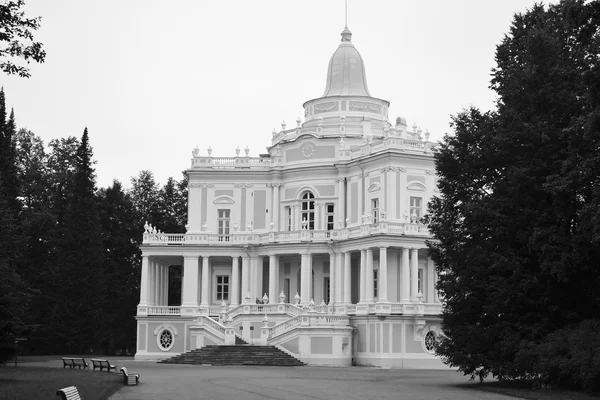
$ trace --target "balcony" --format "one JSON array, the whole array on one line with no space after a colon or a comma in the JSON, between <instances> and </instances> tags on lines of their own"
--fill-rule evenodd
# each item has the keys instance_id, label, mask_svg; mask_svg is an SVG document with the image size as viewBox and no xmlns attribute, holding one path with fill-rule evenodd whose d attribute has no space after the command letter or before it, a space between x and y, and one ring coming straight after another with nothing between
<instances>
[{"instance_id":1,"label":"balcony","mask_svg":"<svg viewBox=\"0 0 600 400\"><path fill-rule=\"evenodd\" d=\"M308 242L321 243L379 235L404 236L415 236L430 237L428 226L421 224L413 223L382 221L377 223L369 223L345 228L326 231L314 230L281 231L263 232L236 232L226 235L211 233L195 233L177 234L146 231L143 235L143 245L174 245L197 244L227 246L235 246L253 244L288 243Z\"/></svg>"}]
</instances>

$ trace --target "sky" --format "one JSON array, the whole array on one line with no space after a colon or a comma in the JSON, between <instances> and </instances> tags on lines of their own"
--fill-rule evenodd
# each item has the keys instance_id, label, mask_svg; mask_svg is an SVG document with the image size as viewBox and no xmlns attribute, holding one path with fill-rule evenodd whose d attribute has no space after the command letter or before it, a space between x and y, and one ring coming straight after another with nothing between
<instances>
[{"instance_id":1,"label":"sky","mask_svg":"<svg viewBox=\"0 0 600 400\"><path fill-rule=\"evenodd\" d=\"M0 75L8 107L14 107L18 127L30 129L47 143L56 137L81 136L87 126L94 154L98 188L109 186L115 178L126 186L142 170L151 170L162 185L169 176L179 179L190 165L193 147L198 146L203 156L211 146L213 156L234 157L236 146L249 148L251 157L267 151L273 129L281 130L282 120L291 128L303 114L302 103L324 94L328 61L338 46L345 23L344 0L27 0L24 10L29 17L42 16L41 27L34 35L47 51L45 64L31 64L31 79ZM534 0L348 0L347 22L354 44L364 61L370 95L390 101L390 123L400 116L430 132L432 141L442 140L444 133L452 133L449 117L472 105L486 111L494 107L496 96L489 88L496 47L509 30L514 13L530 9Z\"/></svg>"}]
</instances>

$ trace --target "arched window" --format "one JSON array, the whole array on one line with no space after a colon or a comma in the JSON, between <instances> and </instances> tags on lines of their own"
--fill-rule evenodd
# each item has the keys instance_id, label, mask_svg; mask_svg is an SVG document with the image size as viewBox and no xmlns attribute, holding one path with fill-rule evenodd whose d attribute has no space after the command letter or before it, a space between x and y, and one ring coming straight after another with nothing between
<instances>
[{"instance_id":1,"label":"arched window","mask_svg":"<svg viewBox=\"0 0 600 400\"><path fill-rule=\"evenodd\" d=\"M302 197L301 219L302 223L307 222L307 229L314 230L314 221L315 217L314 208L315 204L314 203L314 195L310 192L306 192Z\"/></svg>"}]
</instances>

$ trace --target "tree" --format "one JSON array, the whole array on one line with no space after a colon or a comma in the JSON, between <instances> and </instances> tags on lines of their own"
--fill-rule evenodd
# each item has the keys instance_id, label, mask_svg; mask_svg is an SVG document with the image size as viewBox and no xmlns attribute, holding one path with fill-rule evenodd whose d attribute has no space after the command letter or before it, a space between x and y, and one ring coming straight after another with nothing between
<instances>
[{"instance_id":1,"label":"tree","mask_svg":"<svg viewBox=\"0 0 600 400\"><path fill-rule=\"evenodd\" d=\"M180 182L175 181L172 177L168 177L166 184L161 189L159 193L159 197L161 220L159 227L162 231L172 233L185 233L185 226L187 223L187 181L185 178Z\"/></svg>"},{"instance_id":2,"label":"tree","mask_svg":"<svg viewBox=\"0 0 600 400\"><path fill-rule=\"evenodd\" d=\"M131 186L130 193L134 206L137 211L137 216L140 228L141 230L146 221L152 225L159 228L163 223L163 212L161 211L159 187L155 180L152 171L142 170L137 177L131 178Z\"/></svg>"},{"instance_id":3,"label":"tree","mask_svg":"<svg viewBox=\"0 0 600 400\"><path fill-rule=\"evenodd\" d=\"M141 254L139 248L141 232L131 197L123 191L121 183L115 180L112 186L99 191L98 200L102 233L102 246L104 262L103 277L106 286L104 290L109 295L103 300L106 312L103 316L102 335L102 349L107 354L114 354L118 350L123 351L134 350L136 341L135 335L136 329L136 308L139 301Z\"/></svg>"},{"instance_id":4,"label":"tree","mask_svg":"<svg viewBox=\"0 0 600 400\"><path fill-rule=\"evenodd\" d=\"M441 195L430 202L431 230L438 241L428 244L441 278L438 286L445 298L446 305L443 316L444 337L437 351L447 362L473 377L485 378L489 374L502 378L537 377L547 383L590 388L589 382L600 381L600 353L591 356L590 365L597 364L586 379L579 376L577 370L548 356L549 343L557 343L557 337L581 337L582 332L589 333L590 340L600 340L600 334L592 329L600 315L600 273L597 268L600 251L600 143L600 70L595 61L600 51L600 1L565 0L546 8L538 4L525 13L515 15L510 32L498 47L492 85L499 97L497 111L484 114L475 109L466 110L453 117L454 136L446 136L435 157ZM570 362L575 362L577 349L568 348Z\"/></svg>"},{"instance_id":5,"label":"tree","mask_svg":"<svg viewBox=\"0 0 600 400\"><path fill-rule=\"evenodd\" d=\"M17 271L18 254L11 245L14 245L17 228L12 212L7 205L2 188L3 183L0 177L0 227L0 273L0 318L0 365L13 357L17 350L15 342L18 337L25 335L33 328L26 320L31 298L31 292L28 286Z\"/></svg>"},{"instance_id":6,"label":"tree","mask_svg":"<svg viewBox=\"0 0 600 400\"><path fill-rule=\"evenodd\" d=\"M25 4L24 0L10 0L0 3L0 68L7 74L17 74L22 77L30 77L30 72L28 68L22 65L15 64L17 59L23 59L28 65L32 60L39 63L44 62L46 54L41 43L34 41L33 32L40 27L41 17L33 18L28 18L21 9Z\"/></svg>"}]
</instances>

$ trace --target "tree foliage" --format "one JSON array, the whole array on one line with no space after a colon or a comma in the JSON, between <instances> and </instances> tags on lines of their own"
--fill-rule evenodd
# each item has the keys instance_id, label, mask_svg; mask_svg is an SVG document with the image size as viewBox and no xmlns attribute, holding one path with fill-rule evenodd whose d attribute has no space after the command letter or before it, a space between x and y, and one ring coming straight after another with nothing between
<instances>
[{"instance_id":1,"label":"tree foliage","mask_svg":"<svg viewBox=\"0 0 600 400\"><path fill-rule=\"evenodd\" d=\"M42 44L34 40L33 33L40 27L41 17L31 18L26 17L25 12L20 9L25 5L25 0L5 0L0 3L0 68L7 74L17 74L22 77L30 77L30 70L25 66L21 65L16 61L22 59L27 64L33 61L40 63L44 62L46 54Z\"/></svg>"},{"instance_id":2,"label":"tree foliage","mask_svg":"<svg viewBox=\"0 0 600 400\"><path fill-rule=\"evenodd\" d=\"M446 136L436 156L441 196L430 202L431 230L438 241L428 244L440 276L438 287L445 297L446 307L442 317L445 336L437 351L447 362L473 377L485 378L489 374L502 378L534 377L553 384L553 374L544 369L547 345L556 341L556 332L577 336L600 318L600 275L597 265L600 258L600 92L600 68L596 60L600 52L600 1L565 0L548 8L538 4L525 13L515 15L510 32L498 47L491 85L498 95L498 109L487 114L471 108L453 117L454 136ZM589 388L572 368L568 379L561 379L560 384ZM600 352L590 356L600 364ZM600 368L594 377L600 379Z\"/></svg>"}]
</instances>

